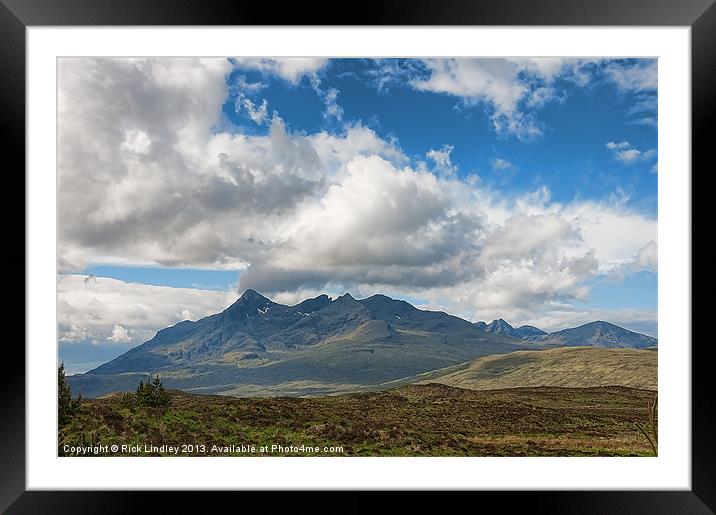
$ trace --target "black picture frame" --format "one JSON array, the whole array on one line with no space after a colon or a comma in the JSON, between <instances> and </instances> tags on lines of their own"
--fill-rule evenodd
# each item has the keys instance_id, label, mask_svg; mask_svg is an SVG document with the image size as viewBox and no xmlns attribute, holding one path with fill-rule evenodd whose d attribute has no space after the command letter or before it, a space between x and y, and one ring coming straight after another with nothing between
<instances>
[{"instance_id":1,"label":"black picture frame","mask_svg":"<svg viewBox=\"0 0 716 515\"><path fill-rule=\"evenodd\" d=\"M716 5L713 0L501 0L462 1L456 0L400 2L396 0L358 3L354 12L336 10L335 5L321 2L287 4L241 3L226 1L154 0L0 0L0 125L5 157L13 156L15 165L4 170L15 175L17 191L24 191L23 173L25 162L25 30L28 26L197 25L416 25L683 26L691 27L692 119L692 171L692 200L692 224L704 224L704 231L691 233L709 235L711 213L705 207L713 170L711 145L707 129L713 124L716 101ZM714 403L710 378L713 365L708 355L711 338L697 339L694 331L691 344L692 360L692 491L481 492L477 495L505 506L528 502L533 513L713 513L716 508L716 429L713 424ZM197 502L206 509L206 501L182 491L168 494L141 492L75 492L25 491L25 354L18 345L4 348L5 363L0 391L0 509L10 513L126 513L143 512L148 502L158 500L163 504L160 512L193 512L192 503ZM692 287L692 320L708 320L711 313L708 293L713 292L716 257L705 244L692 240L692 277L699 277ZM25 261L24 244L6 248L1 257L7 270L20 268ZM368 495L353 502L341 504L364 512L374 506ZM17 208L4 202L5 220L17 219ZM212 503L220 501L233 494L212 492ZM310 502L311 511L321 510L319 504ZM324 496L321 505L332 508ZM413 501L423 498L420 494L412 494ZM25 264L25 277L33 273Z\"/></svg>"}]
</instances>

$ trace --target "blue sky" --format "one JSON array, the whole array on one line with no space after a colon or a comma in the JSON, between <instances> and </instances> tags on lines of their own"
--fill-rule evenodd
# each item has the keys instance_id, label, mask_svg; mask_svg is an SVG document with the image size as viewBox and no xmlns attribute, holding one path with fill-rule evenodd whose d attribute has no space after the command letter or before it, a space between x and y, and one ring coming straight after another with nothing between
<instances>
[{"instance_id":1,"label":"blue sky","mask_svg":"<svg viewBox=\"0 0 716 515\"><path fill-rule=\"evenodd\" d=\"M650 334L657 334L656 218L657 214L656 60L386 59L302 59L125 60L101 59L61 63L59 85L68 113L60 109L60 263L67 316L61 319L61 342L136 344L163 324L211 313L250 286L289 304L321 292L366 295L380 291L475 320L502 316L513 323L531 323L553 329L604 318ZM169 292L192 299L157 318L135 314L140 297L149 311L154 297ZM143 294L109 311L111 287ZM92 323L87 311L102 309L103 325ZM95 145L84 144L91 133Z\"/></svg>"},{"instance_id":2,"label":"blue sky","mask_svg":"<svg viewBox=\"0 0 716 515\"><path fill-rule=\"evenodd\" d=\"M619 92L616 84L600 76L586 85L576 84L568 78L557 78L555 87L559 89L559 97L534 110L544 134L528 141L495 132L482 104L471 106L450 95L418 91L404 83L391 84L381 92L370 75L376 65L371 61L345 59L332 61L321 77L321 89L339 89L338 100L343 110L343 122L364 123L385 139L395 138L408 156L421 161L431 149L445 145L454 147L451 156L461 176L476 171L486 183L507 192L525 192L542 185L549 187L555 201L569 201L576 197L600 199L620 191L629 196L632 202L651 214L656 215L657 175L649 172L655 161L642 161L615 167L615 156L605 146L610 140L628 141L638 149L656 149L657 133L654 127L637 122L645 117L643 112L631 112L645 97L642 92ZM237 68L226 78L229 85L241 80L266 86L256 91L244 90L239 92L258 102L266 98L271 110L280 113L291 129L308 133L341 130L341 123L323 116L323 103L306 77L297 86L277 77L266 78L260 71ZM222 112L230 122L243 132L266 134L269 127L256 125L243 110L235 111L236 91L222 105ZM493 159L502 159L513 164L516 170L512 173L492 169ZM634 66L635 60L604 61L598 68L605 68L615 62Z\"/></svg>"}]
</instances>

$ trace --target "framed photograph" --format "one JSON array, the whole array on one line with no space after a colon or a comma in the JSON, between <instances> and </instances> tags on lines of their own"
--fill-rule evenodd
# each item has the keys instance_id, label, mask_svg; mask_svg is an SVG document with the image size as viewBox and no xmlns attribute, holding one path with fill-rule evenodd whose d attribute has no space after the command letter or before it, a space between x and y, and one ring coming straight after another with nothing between
<instances>
[{"instance_id":1,"label":"framed photograph","mask_svg":"<svg viewBox=\"0 0 716 515\"><path fill-rule=\"evenodd\" d=\"M705 352L693 336L692 319L707 318L706 303L692 302L692 272L713 262L692 253L692 221L711 218L697 209L692 169L706 166L705 127L712 122L716 9L711 2L537 2L417 4L407 14L395 3L377 4L348 20L322 20L289 11L278 13L219 3L178 8L170 2L133 3L2 1L0 43L3 65L3 127L9 151L26 167L26 342L5 379L0 505L9 512L132 511L131 502L144 502L138 491L415 490L521 491L528 503L541 499L562 512L711 513L714 508L714 448ZM709 292L711 279L699 280L696 287ZM187 511L185 496L171 498Z\"/></svg>"}]
</instances>

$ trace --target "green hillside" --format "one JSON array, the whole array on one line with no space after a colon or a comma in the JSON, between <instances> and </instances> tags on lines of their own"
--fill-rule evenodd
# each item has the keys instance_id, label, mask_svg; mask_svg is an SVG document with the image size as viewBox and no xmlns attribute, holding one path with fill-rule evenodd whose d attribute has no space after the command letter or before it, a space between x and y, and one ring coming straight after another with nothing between
<instances>
[{"instance_id":1,"label":"green hillside","mask_svg":"<svg viewBox=\"0 0 716 515\"><path fill-rule=\"evenodd\" d=\"M507 354L485 356L464 364L419 376L408 381L439 383L456 387L481 390L521 387L531 387L550 386L574 388L608 386L614 385L653 390L657 390L657 369L658 353L654 350L616 349L589 347L567 347L536 351L519 351Z\"/></svg>"}]
</instances>

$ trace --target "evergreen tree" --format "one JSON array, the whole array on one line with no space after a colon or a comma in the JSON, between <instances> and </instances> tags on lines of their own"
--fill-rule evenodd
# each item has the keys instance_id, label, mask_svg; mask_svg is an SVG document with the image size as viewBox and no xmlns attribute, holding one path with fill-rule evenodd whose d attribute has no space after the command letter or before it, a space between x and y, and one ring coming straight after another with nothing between
<instances>
[{"instance_id":1,"label":"evergreen tree","mask_svg":"<svg viewBox=\"0 0 716 515\"><path fill-rule=\"evenodd\" d=\"M65 377L64 364L62 362L58 370L58 423L60 427L62 427L69 423L72 417L76 415L79 410L81 399L81 395L75 400L72 399L71 388Z\"/></svg>"},{"instance_id":2,"label":"evergreen tree","mask_svg":"<svg viewBox=\"0 0 716 515\"><path fill-rule=\"evenodd\" d=\"M156 407L167 407L170 403L170 397L168 393L165 389L162 382L157 374L155 378L151 382L148 378L147 382L140 380L136 393L137 403L141 405Z\"/></svg>"}]
</instances>

